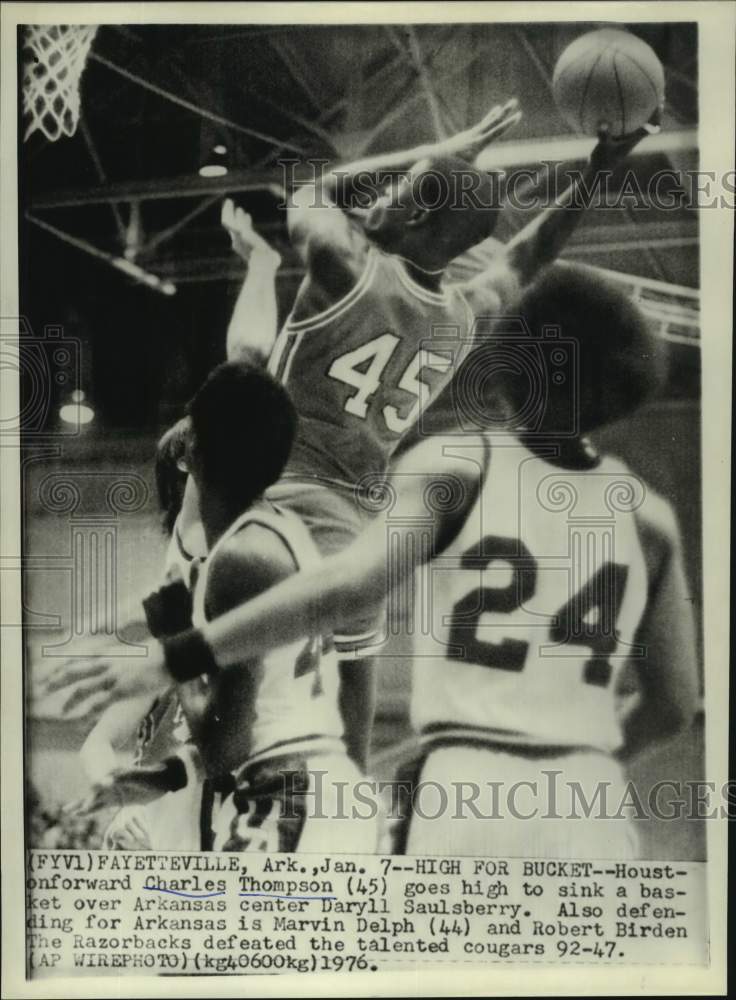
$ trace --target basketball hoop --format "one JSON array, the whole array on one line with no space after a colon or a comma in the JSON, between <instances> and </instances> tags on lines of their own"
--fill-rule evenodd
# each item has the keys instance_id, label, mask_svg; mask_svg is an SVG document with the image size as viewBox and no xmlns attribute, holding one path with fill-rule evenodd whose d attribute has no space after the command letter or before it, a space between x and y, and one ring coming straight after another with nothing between
<instances>
[{"instance_id":1,"label":"basketball hoop","mask_svg":"<svg viewBox=\"0 0 736 1000\"><path fill-rule=\"evenodd\" d=\"M62 135L71 136L76 132L80 111L79 83L91 45L98 30L97 26L81 25L32 25L26 27L23 44L23 115L28 122L24 137L26 141L35 130L40 130L49 141L57 141Z\"/></svg>"}]
</instances>

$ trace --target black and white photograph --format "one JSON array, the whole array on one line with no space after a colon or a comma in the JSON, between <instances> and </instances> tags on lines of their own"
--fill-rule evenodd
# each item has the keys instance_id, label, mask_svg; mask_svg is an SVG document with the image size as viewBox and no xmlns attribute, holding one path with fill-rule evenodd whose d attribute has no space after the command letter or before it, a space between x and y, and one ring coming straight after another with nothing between
<instances>
[{"instance_id":1,"label":"black and white photograph","mask_svg":"<svg viewBox=\"0 0 736 1000\"><path fill-rule=\"evenodd\" d=\"M727 776L730 394L733 266L734 4L623 4L601 4L145 4L4 4L2 137L4 256L2 288L3 638L3 902L20 910L8 996L74 995L85 984L137 996L201 995L197 977L260 976L243 990L271 996L323 975L327 995L494 995L547 967L556 977L521 986L527 996L617 988L646 995L725 991L725 830L734 802Z\"/></svg>"}]
</instances>

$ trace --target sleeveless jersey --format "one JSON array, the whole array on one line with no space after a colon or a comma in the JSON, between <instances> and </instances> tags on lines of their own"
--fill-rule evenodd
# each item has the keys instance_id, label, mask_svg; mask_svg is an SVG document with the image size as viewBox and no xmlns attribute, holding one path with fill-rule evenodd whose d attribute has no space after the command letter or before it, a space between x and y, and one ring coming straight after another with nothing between
<instances>
[{"instance_id":1,"label":"sleeveless jersey","mask_svg":"<svg viewBox=\"0 0 736 1000\"><path fill-rule=\"evenodd\" d=\"M191 742L191 733L178 696L177 686L173 685L155 699L149 710L139 723L134 754L134 764L143 766L157 763L179 751L183 745ZM164 581L179 575L189 587L191 569L197 554L190 554L184 546L179 528L179 518L176 519L168 544L164 564ZM202 546L206 547L202 528L201 539L195 538Z\"/></svg>"},{"instance_id":2,"label":"sleeveless jersey","mask_svg":"<svg viewBox=\"0 0 736 1000\"><path fill-rule=\"evenodd\" d=\"M414 282L402 261L371 246L362 275L348 294L319 314L296 322L291 313L276 341L268 368L286 387L299 415L299 425L293 449L284 474L285 478L313 478L353 486L372 474L382 474L401 437L416 421L425 406L448 381L469 347L474 317L459 288L448 286L435 293Z\"/></svg>"},{"instance_id":3,"label":"sleeveless jersey","mask_svg":"<svg viewBox=\"0 0 736 1000\"><path fill-rule=\"evenodd\" d=\"M608 458L586 468L566 468L528 450L519 440L508 438L494 440L491 460L480 494L453 543L432 563L418 571L416 608L415 641L411 711L413 726L428 737L541 745L593 747L610 753L621 745L622 735L617 713L617 695L626 662L646 654L635 643L635 634L645 610L648 584L645 560L635 521L635 509L644 501L643 485L621 462Z\"/></svg>"},{"instance_id":4,"label":"sleeveless jersey","mask_svg":"<svg viewBox=\"0 0 736 1000\"><path fill-rule=\"evenodd\" d=\"M338 671L335 650L324 651L322 637L311 637L271 651L259 660L246 663L237 669L250 672L251 683L241 675L238 697L248 697L250 702L244 714L251 731L245 736L250 760L274 753L315 749L317 738L327 738L332 742L342 739L343 725L338 706ZM304 524L289 512L265 507L246 511L238 517L212 548L207 558L200 566L193 592L194 605L193 618L196 627L207 621L206 594L209 575L220 548L224 543L249 525L258 525L274 532L283 542L293 557L297 571L314 565L320 558Z\"/></svg>"},{"instance_id":5,"label":"sleeveless jersey","mask_svg":"<svg viewBox=\"0 0 736 1000\"><path fill-rule=\"evenodd\" d=\"M164 576L168 577L173 572L178 572L184 581L188 582L193 559L202 557L206 552L206 541L204 535L204 530L200 523L190 528L188 541L190 548L188 548L180 529L180 517L177 516L167 548L164 565Z\"/></svg>"}]
</instances>

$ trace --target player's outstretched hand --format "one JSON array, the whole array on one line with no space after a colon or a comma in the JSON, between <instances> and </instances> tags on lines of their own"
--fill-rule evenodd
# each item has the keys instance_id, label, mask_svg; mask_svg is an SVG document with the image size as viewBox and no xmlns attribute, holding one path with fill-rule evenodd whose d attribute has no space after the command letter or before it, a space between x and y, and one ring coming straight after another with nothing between
<instances>
[{"instance_id":1,"label":"player's outstretched hand","mask_svg":"<svg viewBox=\"0 0 736 1000\"><path fill-rule=\"evenodd\" d=\"M149 648L149 655L142 657L121 656L118 648L106 655L66 661L54 670L37 687L34 693L35 711L40 716L69 720L96 717L110 705L117 701L144 694L156 695L171 683L163 665L163 659L156 646Z\"/></svg>"},{"instance_id":2,"label":"player's outstretched hand","mask_svg":"<svg viewBox=\"0 0 736 1000\"><path fill-rule=\"evenodd\" d=\"M105 834L103 849L109 850L114 849L133 851L152 850L152 845L144 814L139 806L126 806L119 811L112 821Z\"/></svg>"},{"instance_id":3,"label":"player's outstretched hand","mask_svg":"<svg viewBox=\"0 0 736 1000\"><path fill-rule=\"evenodd\" d=\"M245 263L250 263L252 256L270 262L274 267L278 267L281 261L280 255L254 229L251 216L241 208L236 206L230 198L224 200L221 215L221 223L230 236L232 248Z\"/></svg>"},{"instance_id":4,"label":"player's outstretched hand","mask_svg":"<svg viewBox=\"0 0 736 1000\"><path fill-rule=\"evenodd\" d=\"M522 114L518 107L518 102L515 98L502 105L497 105L492 108L481 121L473 126L438 144L438 150L443 153L454 155L475 155L487 145L501 137L521 120Z\"/></svg>"},{"instance_id":5,"label":"player's outstretched hand","mask_svg":"<svg viewBox=\"0 0 736 1000\"><path fill-rule=\"evenodd\" d=\"M663 108L661 104L655 111L649 121L635 131L619 136L611 136L608 125L603 125L598 131L598 142L591 155L591 164L598 169L612 168L627 156L641 140L650 135L657 134L661 129L661 121Z\"/></svg>"}]
</instances>

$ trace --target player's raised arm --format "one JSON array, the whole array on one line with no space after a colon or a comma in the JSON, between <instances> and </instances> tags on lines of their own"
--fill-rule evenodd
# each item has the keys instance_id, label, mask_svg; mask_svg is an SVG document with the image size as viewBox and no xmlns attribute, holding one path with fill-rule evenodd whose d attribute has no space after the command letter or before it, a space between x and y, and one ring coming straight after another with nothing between
<instances>
[{"instance_id":1,"label":"player's raised arm","mask_svg":"<svg viewBox=\"0 0 736 1000\"><path fill-rule=\"evenodd\" d=\"M531 282L543 267L555 260L584 216L586 207L584 197L578 197L579 192L590 191L601 179L601 172L610 173L633 149L644 138L659 131L660 109L650 122L630 134L613 138L605 128L600 131L599 138L584 169L556 199L554 204L545 210L513 237L491 261L488 267L464 286L476 314L485 310L498 308L500 302L504 305L515 299L523 287Z\"/></svg>"},{"instance_id":2,"label":"player's raised arm","mask_svg":"<svg viewBox=\"0 0 736 1000\"><path fill-rule=\"evenodd\" d=\"M278 315L275 285L277 271L281 263L281 256L255 231L250 215L235 205L231 199L226 199L223 204L221 218L222 224L230 236L232 248L246 265L247 269L227 331L226 354L228 360L234 360L249 351L264 363L270 354L277 334Z\"/></svg>"}]
</instances>

